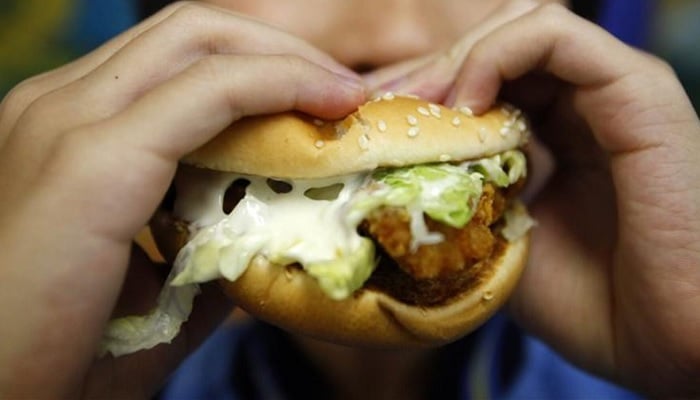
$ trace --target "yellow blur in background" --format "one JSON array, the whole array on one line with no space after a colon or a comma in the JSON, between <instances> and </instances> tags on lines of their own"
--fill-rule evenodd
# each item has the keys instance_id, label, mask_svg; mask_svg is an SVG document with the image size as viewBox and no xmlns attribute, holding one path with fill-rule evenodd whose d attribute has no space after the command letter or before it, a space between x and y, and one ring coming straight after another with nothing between
<instances>
[{"instance_id":1,"label":"yellow blur in background","mask_svg":"<svg viewBox=\"0 0 700 400\"><path fill-rule=\"evenodd\" d=\"M111 37L121 32L136 21L135 5L134 0L0 0L0 96L22 80L66 63L93 49Z\"/></svg>"},{"instance_id":2,"label":"yellow blur in background","mask_svg":"<svg viewBox=\"0 0 700 400\"><path fill-rule=\"evenodd\" d=\"M74 5L72 0L45 0L41 1L33 0L23 1L3 0L3 4L0 8L0 60L0 67L3 82L22 77L29 73L51 68L65 62L69 59L65 50L53 40L57 32L64 31Z\"/></svg>"}]
</instances>

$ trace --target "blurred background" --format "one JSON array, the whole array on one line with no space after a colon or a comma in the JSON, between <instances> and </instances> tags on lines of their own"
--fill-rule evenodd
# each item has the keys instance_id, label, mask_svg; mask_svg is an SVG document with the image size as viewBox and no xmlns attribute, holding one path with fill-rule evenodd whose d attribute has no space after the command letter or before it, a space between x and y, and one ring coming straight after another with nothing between
<instances>
[{"instance_id":1,"label":"blurred background","mask_svg":"<svg viewBox=\"0 0 700 400\"><path fill-rule=\"evenodd\" d=\"M96 47L109 38L124 30L138 19L134 0L0 0L0 97L21 80L65 63ZM668 60L678 73L697 109L700 104L700 0L610 0L599 22L620 38L636 46L642 47ZM639 30L639 25L646 25L649 29Z\"/></svg>"}]
</instances>

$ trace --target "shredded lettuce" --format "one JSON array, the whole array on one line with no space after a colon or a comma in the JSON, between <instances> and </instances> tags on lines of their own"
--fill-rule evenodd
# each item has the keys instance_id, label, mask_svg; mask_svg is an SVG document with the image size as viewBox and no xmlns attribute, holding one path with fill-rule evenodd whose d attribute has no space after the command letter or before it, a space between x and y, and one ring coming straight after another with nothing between
<instances>
[{"instance_id":1,"label":"shredded lettuce","mask_svg":"<svg viewBox=\"0 0 700 400\"><path fill-rule=\"evenodd\" d=\"M516 182L526 174L526 161L523 152L512 150L493 156L456 165L447 163L418 165L410 167L385 169L379 170L373 174L369 183L363 187L353 199L349 208L348 218L355 225L373 210L382 206L397 207L404 207L410 215L411 240L410 251L416 251L419 246L426 244L434 244L443 240L443 236L438 232L430 232L423 218L423 214L454 228L462 228L470 221L474 214L483 191L483 182L489 182L501 187L505 187Z\"/></svg>"},{"instance_id":2,"label":"shredded lettuce","mask_svg":"<svg viewBox=\"0 0 700 400\"><path fill-rule=\"evenodd\" d=\"M170 284L177 272L173 268L158 298L156 307L149 313L144 315L121 317L110 321L104 333L100 344L99 355L110 353L114 356L129 354L144 349L149 349L161 343L169 343L176 337L179 332L181 324L187 320L191 312L194 298L199 292L199 287L196 283L177 287Z\"/></svg>"},{"instance_id":3,"label":"shredded lettuce","mask_svg":"<svg viewBox=\"0 0 700 400\"><path fill-rule=\"evenodd\" d=\"M374 244L368 239L363 239L360 248L351 254L345 255L333 261L312 263L304 266L304 270L316 279L322 290L331 298L337 300L341 300L347 298L358 289L362 287L364 283L369 277L374 269Z\"/></svg>"},{"instance_id":4,"label":"shredded lettuce","mask_svg":"<svg viewBox=\"0 0 700 400\"><path fill-rule=\"evenodd\" d=\"M511 242L523 237L528 231L536 225L536 221L530 217L524 205L519 202L515 202L510 208L506 210L504 214L505 226L502 230L501 233L505 239Z\"/></svg>"},{"instance_id":5,"label":"shredded lettuce","mask_svg":"<svg viewBox=\"0 0 700 400\"><path fill-rule=\"evenodd\" d=\"M455 165L446 163L438 164L428 164L402 168L385 169L375 172L372 177L373 181L355 201L351 208L352 218L359 221L372 210L382 206L400 206L420 210L435 220L456 228L461 228L471 220L483 190L483 182L490 182L500 187L505 187L517 181L526 174L526 160L523 152L512 150L490 157Z\"/></svg>"},{"instance_id":6,"label":"shredded lettuce","mask_svg":"<svg viewBox=\"0 0 700 400\"><path fill-rule=\"evenodd\" d=\"M526 174L526 160L525 156L521 151L515 150L511 150L500 154L490 157L468 162L464 164L469 170L477 172L484 176L486 181L491 182L500 187L505 187L516 182Z\"/></svg>"},{"instance_id":7,"label":"shredded lettuce","mask_svg":"<svg viewBox=\"0 0 700 400\"><path fill-rule=\"evenodd\" d=\"M482 175L475 173L471 173L467 170L450 164L430 164L411 167L382 170L373 175L376 190L371 190L354 205L353 209L363 214L382 206L401 206L409 208L418 208L434 219L454 227L463 227L472 217L476 203L482 193Z\"/></svg>"}]
</instances>

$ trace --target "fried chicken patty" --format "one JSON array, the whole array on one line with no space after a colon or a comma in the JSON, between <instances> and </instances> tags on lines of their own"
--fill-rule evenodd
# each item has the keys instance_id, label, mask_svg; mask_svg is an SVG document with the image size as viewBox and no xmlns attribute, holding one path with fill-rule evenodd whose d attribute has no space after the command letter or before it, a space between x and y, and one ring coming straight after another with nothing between
<instances>
[{"instance_id":1,"label":"fried chicken patty","mask_svg":"<svg viewBox=\"0 0 700 400\"><path fill-rule=\"evenodd\" d=\"M404 208L396 207L383 207L371 213L362 224L361 230L377 242L388 256L392 258L401 269L414 278L420 280L444 277L466 268L490 256L497 240L490 226L500 218L505 208L506 200L504 192L487 183L480 199L476 212L467 225L462 228L454 228L432 220L429 216L424 217L429 231L442 234L444 240L436 244L422 245L412 252L411 247L412 236L410 226L410 216Z\"/></svg>"}]
</instances>

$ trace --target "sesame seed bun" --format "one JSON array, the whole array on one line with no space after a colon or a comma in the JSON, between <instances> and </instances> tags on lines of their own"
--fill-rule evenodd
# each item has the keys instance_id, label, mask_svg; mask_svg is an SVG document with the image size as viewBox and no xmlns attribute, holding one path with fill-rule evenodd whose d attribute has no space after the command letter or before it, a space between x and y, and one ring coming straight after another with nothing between
<instances>
[{"instance_id":1,"label":"sesame seed bun","mask_svg":"<svg viewBox=\"0 0 700 400\"><path fill-rule=\"evenodd\" d=\"M473 116L468 109L454 110L413 98L389 95L367 103L345 119L333 122L321 121L293 112L249 118L236 122L207 144L184 158L183 163L210 169L277 178L321 178L371 170L380 167L413 165L423 163L467 160L491 155L521 146L528 139L528 126L519 111L505 105L496 107L481 116Z\"/></svg>"},{"instance_id":2,"label":"sesame seed bun","mask_svg":"<svg viewBox=\"0 0 700 400\"><path fill-rule=\"evenodd\" d=\"M300 179L326 178L392 166L402 166L433 162L461 161L489 156L523 146L529 133L527 124L519 111L507 105L498 106L480 116L475 116L466 108L454 110L413 98L387 95L377 100L368 102L344 120L330 122L317 120L294 112L249 118L236 122L209 143L185 157L183 163L202 168L275 178ZM333 300L321 290L316 281L296 265L284 266L273 264L260 256L253 259L244 273L235 281L220 281L228 295L248 313L290 331L338 343L371 347L407 347L440 345L454 340L472 331L504 304L519 278L527 257L529 238L528 234L510 242L499 236L498 249L490 257L472 266L474 278L463 292L437 304L427 306L406 304L379 288L367 285L345 300ZM171 262L188 239L187 223L161 209L152 220L151 227L158 246Z\"/></svg>"}]
</instances>

